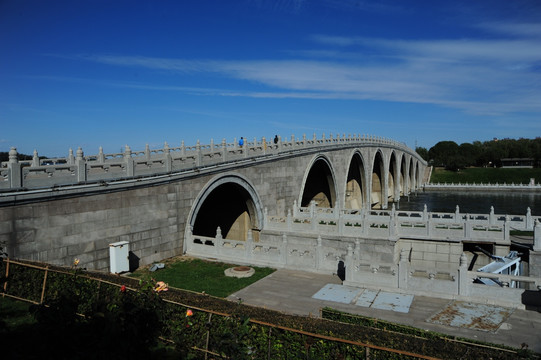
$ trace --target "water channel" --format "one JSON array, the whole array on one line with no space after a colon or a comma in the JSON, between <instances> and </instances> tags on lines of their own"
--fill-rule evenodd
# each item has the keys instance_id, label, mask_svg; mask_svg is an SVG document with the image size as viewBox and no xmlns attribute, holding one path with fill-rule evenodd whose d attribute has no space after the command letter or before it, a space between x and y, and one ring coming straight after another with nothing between
<instances>
[{"instance_id":1,"label":"water channel","mask_svg":"<svg viewBox=\"0 0 541 360\"><path fill-rule=\"evenodd\" d=\"M489 214L491 205L493 206L495 214L525 215L529 206L532 215L541 216L541 192L524 193L520 192L463 192L459 191L445 192L436 191L424 192L422 190L416 193L412 193L409 197L401 197L399 204L397 206L400 210L411 211L422 211L426 203L428 212L446 212L451 213L455 211L456 205L458 205L461 213L482 214Z\"/></svg>"}]
</instances>

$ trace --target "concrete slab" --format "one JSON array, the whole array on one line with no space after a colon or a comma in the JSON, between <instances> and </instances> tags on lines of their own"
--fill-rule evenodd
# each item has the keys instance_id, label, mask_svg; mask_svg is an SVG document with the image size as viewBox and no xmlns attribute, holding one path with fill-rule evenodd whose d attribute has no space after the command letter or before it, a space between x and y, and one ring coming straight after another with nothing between
<instances>
[{"instance_id":1,"label":"concrete slab","mask_svg":"<svg viewBox=\"0 0 541 360\"><path fill-rule=\"evenodd\" d=\"M412 302L414 297L413 295L402 294L386 292L381 291L374 300L374 301L371 307L384 310L389 310L404 313L408 313Z\"/></svg>"},{"instance_id":2,"label":"concrete slab","mask_svg":"<svg viewBox=\"0 0 541 360\"><path fill-rule=\"evenodd\" d=\"M494 305L480 304L458 301L454 301L448 306L427 320L427 321L444 325L456 327L466 328L484 331L496 331L505 320L510 316L514 309ZM509 329L509 325L505 325L505 329Z\"/></svg>"},{"instance_id":3,"label":"concrete slab","mask_svg":"<svg viewBox=\"0 0 541 360\"><path fill-rule=\"evenodd\" d=\"M358 295L362 290L358 288L343 285L333 284L327 284L315 294L312 297L312 298L321 300L337 302L348 304L352 302Z\"/></svg>"},{"instance_id":4,"label":"concrete slab","mask_svg":"<svg viewBox=\"0 0 541 360\"><path fill-rule=\"evenodd\" d=\"M364 289L362 293L360 295L355 303L356 306L370 307L376 298L379 292L378 290L374 290Z\"/></svg>"}]
</instances>

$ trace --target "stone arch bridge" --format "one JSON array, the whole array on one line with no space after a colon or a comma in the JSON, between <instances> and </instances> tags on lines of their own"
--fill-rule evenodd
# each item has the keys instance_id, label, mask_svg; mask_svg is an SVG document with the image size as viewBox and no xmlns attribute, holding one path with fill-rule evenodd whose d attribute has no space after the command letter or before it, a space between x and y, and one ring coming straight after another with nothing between
<instances>
[{"instance_id":1,"label":"stone arch bridge","mask_svg":"<svg viewBox=\"0 0 541 360\"><path fill-rule=\"evenodd\" d=\"M109 244L121 241L129 241L131 261L142 265L186 252L186 236L215 237L218 231L223 238L245 241L249 237L257 242L269 217L290 215L292 206L302 208L346 209L354 213L374 209L386 209L393 202L419 188L423 183L427 163L403 143L372 136L343 136L315 138L310 139L305 136L268 142L264 139L247 141L240 147L237 142L202 145L171 147L166 143L163 149L132 151L127 145L124 153L110 154L85 155L80 147L75 154L70 150L67 158L40 159L36 151L31 161L18 161L16 149L11 148L9 161L1 164L0 173L0 239L11 257L68 265L77 257L83 266L92 269L109 269Z\"/></svg>"}]
</instances>

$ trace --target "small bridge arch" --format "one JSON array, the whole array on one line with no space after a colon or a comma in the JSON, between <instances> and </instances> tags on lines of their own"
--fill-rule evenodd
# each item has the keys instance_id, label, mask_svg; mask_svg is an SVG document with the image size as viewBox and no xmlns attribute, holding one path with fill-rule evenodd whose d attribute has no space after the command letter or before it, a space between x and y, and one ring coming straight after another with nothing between
<instances>
[{"instance_id":1,"label":"small bridge arch","mask_svg":"<svg viewBox=\"0 0 541 360\"><path fill-rule=\"evenodd\" d=\"M309 164L304 175L300 197L300 203L302 207L307 207L312 201L316 201L316 206L330 208L337 206L337 195L335 175L333 168L329 159L325 156L320 154L315 157Z\"/></svg>"}]
</instances>

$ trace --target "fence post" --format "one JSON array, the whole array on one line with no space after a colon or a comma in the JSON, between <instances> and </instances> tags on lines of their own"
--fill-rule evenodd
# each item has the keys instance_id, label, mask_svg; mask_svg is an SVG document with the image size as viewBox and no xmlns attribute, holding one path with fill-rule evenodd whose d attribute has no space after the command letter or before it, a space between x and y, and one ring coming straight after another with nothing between
<instances>
[{"instance_id":1,"label":"fence post","mask_svg":"<svg viewBox=\"0 0 541 360\"><path fill-rule=\"evenodd\" d=\"M42 289L42 291L40 300L40 304L43 304L44 296L45 292L46 284L48 273L48 266L46 266L43 282Z\"/></svg>"}]
</instances>

